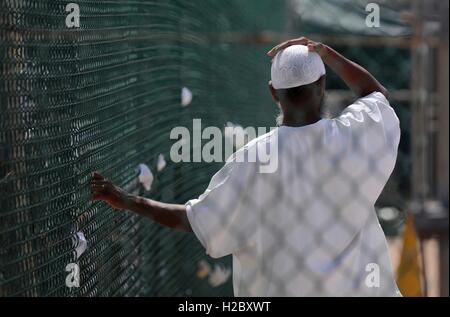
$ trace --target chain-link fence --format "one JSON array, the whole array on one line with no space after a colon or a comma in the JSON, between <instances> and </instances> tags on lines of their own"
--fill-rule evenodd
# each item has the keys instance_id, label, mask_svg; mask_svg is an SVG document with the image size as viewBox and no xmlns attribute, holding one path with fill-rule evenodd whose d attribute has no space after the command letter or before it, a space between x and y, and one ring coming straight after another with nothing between
<instances>
[{"instance_id":1,"label":"chain-link fence","mask_svg":"<svg viewBox=\"0 0 450 317\"><path fill-rule=\"evenodd\" d=\"M80 27L68 20L67 1L2 0L0 4L0 215L0 296L220 296L233 294L231 268L241 277L241 285L234 288L238 295L387 295L395 286L367 287L366 278L377 264L382 277L391 275L391 263L374 206L394 166L399 133L393 113L383 101L365 101L386 123L383 129L370 115L349 111L345 120L323 120L304 138L286 126L277 130L278 167L275 173L258 173L258 164L228 164L209 182L224 163L216 162L174 163L170 158L172 128L182 126L194 133L193 119L202 119L202 127L266 127L274 126L278 110L271 99L267 86L270 76L270 61L264 53L283 37L283 31L298 33L304 29L314 33L306 20L292 22L292 1L187 1L177 0L143 1L77 1L80 11ZM329 43L345 55L366 67L392 92L392 106L400 120L402 133L396 169L376 206L394 206L403 213L410 198L411 185L409 76L412 67L409 46L349 44ZM201 195L209 184L209 193L188 204L195 235L172 232L132 213L115 211L103 203L90 203L89 181L93 170L100 171L127 191L157 200L182 204ZM337 116L352 100L336 76L329 71L327 107L329 116ZM66 281L72 271L74 263L80 272L80 287L68 287ZM388 221L384 231L398 234L396 221ZM205 248L213 256L234 254L233 263L230 257L214 260L205 256ZM392 36L408 36L409 29L399 25ZM265 142L252 142L238 153L243 153ZM358 125L361 114L371 129ZM326 39L326 28L316 37ZM150 183L138 181L145 173Z\"/></svg>"},{"instance_id":2,"label":"chain-link fence","mask_svg":"<svg viewBox=\"0 0 450 317\"><path fill-rule=\"evenodd\" d=\"M250 44L226 43L219 38L226 33L252 31L264 18L250 20L249 9L238 1L208 1L204 2L172 1L78 1L81 22L79 28L68 28L66 22L68 1L7 1L0 2L1 61L1 148L0 295L67 295L90 296L127 295L208 295L231 294L231 286L215 289L196 277L197 264L205 254L194 237L174 233L128 213L117 213L103 204L89 202L88 181L92 170L99 170L122 186L133 185L139 164L148 164L156 175L150 196L158 199L181 202L198 195L219 166L212 164L170 164L168 155L172 141L168 138L171 130L176 125L192 126L191 118L201 118L205 125L221 125L238 120L242 124L266 125L272 121L270 102L264 89L269 71L260 65L265 65L264 48ZM66 265L70 263L79 263L81 287L69 289L65 286ZM77 259L77 233L83 233L87 241L87 251ZM193 94L193 100L189 107L182 108L180 97L183 86ZM157 157L164 154L168 163L163 173L156 173ZM267 13L279 6L266 1L266 5L253 5Z\"/></svg>"}]
</instances>

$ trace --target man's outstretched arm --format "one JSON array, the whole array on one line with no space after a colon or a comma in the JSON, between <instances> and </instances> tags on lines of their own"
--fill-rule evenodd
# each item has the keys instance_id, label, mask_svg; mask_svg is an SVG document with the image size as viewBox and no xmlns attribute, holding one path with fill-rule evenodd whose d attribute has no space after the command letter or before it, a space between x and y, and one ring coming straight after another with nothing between
<instances>
[{"instance_id":1,"label":"man's outstretched arm","mask_svg":"<svg viewBox=\"0 0 450 317\"><path fill-rule=\"evenodd\" d=\"M187 217L185 206L178 204L168 204L129 194L120 188L114 185L110 180L106 179L100 174L98 172L94 172L91 182L91 188L92 200L97 201L102 201L106 202L116 209L126 209L151 219L157 223L170 228L186 232L192 232L191 226Z\"/></svg>"},{"instance_id":2,"label":"man's outstretched arm","mask_svg":"<svg viewBox=\"0 0 450 317\"><path fill-rule=\"evenodd\" d=\"M268 54L271 58L283 49L293 45L303 45L308 46L309 50L316 52L320 55L324 63L334 71L358 97L363 97L375 92L382 92L388 99L388 91L365 69L361 66L349 60L330 47L321 43L315 42L303 37L291 40L281 43L268 52Z\"/></svg>"}]
</instances>

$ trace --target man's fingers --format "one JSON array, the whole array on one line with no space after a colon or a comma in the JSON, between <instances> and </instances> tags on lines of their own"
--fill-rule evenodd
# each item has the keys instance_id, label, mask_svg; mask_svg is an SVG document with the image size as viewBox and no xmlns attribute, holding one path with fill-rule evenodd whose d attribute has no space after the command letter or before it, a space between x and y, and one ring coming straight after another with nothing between
<instances>
[{"instance_id":1,"label":"man's fingers","mask_svg":"<svg viewBox=\"0 0 450 317\"><path fill-rule=\"evenodd\" d=\"M95 192L91 194L91 200L94 201L104 201L106 200L106 196L100 193L96 192Z\"/></svg>"},{"instance_id":2,"label":"man's fingers","mask_svg":"<svg viewBox=\"0 0 450 317\"><path fill-rule=\"evenodd\" d=\"M279 51L284 49L290 46L295 45L303 45L307 44L309 40L303 37L296 39L292 39L284 42L276 46L272 49L270 50L268 54L269 56L273 56L277 54Z\"/></svg>"},{"instance_id":3,"label":"man's fingers","mask_svg":"<svg viewBox=\"0 0 450 317\"><path fill-rule=\"evenodd\" d=\"M322 43L318 43L310 42L307 44L308 49L311 51L318 51L322 45L320 44Z\"/></svg>"},{"instance_id":4,"label":"man's fingers","mask_svg":"<svg viewBox=\"0 0 450 317\"><path fill-rule=\"evenodd\" d=\"M91 185L106 185L111 183L107 180L97 180L93 179L92 181L91 179Z\"/></svg>"},{"instance_id":5,"label":"man's fingers","mask_svg":"<svg viewBox=\"0 0 450 317\"><path fill-rule=\"evenodd\" d=\"M285 43L282 47L283 47L283 49L289 46L296 45L304 45L308 43L310 41L306 38L304 37L300 37L302 38L294 39L290 40Z\"/></svg>"},{"instance_id":6,"label":"man's fingers","mask_svg":"<svg viewBox=\"0 0 450 317\"><path fill-rule=\"evenodd\" d=\"M310 42L309 41L307 38L301 37L301 38L289 40L278 45L271 49L267 54L267 55L271 57L275 56L278 52L290 46L295 45L306 45Z\"/></svg>"},{"instance_id":7,"label":"man's fingers","mask_svg":"<svg viewBox=\"0 0 450 317\"><path fill-rule=\"evenodd\" d=\"M94 171L92 174L92 178L97 180L101 180L105 178L99 173L100 172Z\"/></svg>"},{"instance_id":8,"label":"man's fingers","mask_svg":"<svg viewBox=\"0 0 450 317\"><path fill-rule=\"evenodd\" d=\"M91 196L91 197L95 197L98 201L100 199L102 200L106 199L111 196L109 191L108 188L101 186L91 186L90 190Z\"/></svg>"},{"instance_id":9,"label":"man's fingers","mask_svg":"<svg viewBox=\"0 0 450 317\"><path fill-rule=\"evenodd\" d=\"M272 48L267 54L269 57L273 57L274 56L280 51L282 46L286 44L285 43L281 43L283 44L280 44Z\"/></svg>"},{"instance_id":10,"label":"man's fingers","mask_svg":"<svg viewBox=\"0 0 450 317\"><path fill-rule=\"evenodd\" d=\"M288 47L294 45L307 45L309 42L310 41L306 38L301 38L297 39L291 40L281 46L280 50Z\"/></svg>"},{"instance_id":11,"label":"man's fingers","mask_svg":"<svg viewBox=\"0 0 450 317\"><path fill-rule=\"evenodd\" d=\"M104 193L104 194L107 193L108 189L109 188L105 185L101 184L93 184L95 185L91 185L91 192L95 192Z\"/></svg>"},{"instance_id":12,"label":"man's fingers","mask_svg":"<svg viewBox=\"0 0 450 317\"><path fill-rule=\"evenodd\" d=\"M101 191L105 191L109 189L109 188L107 184L103 184L99 183L101 184L91 184L91 191L96 190Z\"/></svg>"}]
</instances>

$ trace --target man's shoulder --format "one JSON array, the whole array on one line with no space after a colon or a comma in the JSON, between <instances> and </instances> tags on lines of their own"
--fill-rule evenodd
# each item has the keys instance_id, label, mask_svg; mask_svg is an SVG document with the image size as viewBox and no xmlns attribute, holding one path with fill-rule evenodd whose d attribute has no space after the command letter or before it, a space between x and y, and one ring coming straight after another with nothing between
<instances>
[{"instance_id":1,"label":"man's shoulder","mask_svg":"<svg viewBox=\"0 0 450 317\"><path fill-rule=\"evenodd\" d=\"M389 102L385 95L383 93L376 91L369 94L358 99L357 98L357 103L358 101L365 102L381 102L387 104L389 104Z\"/></svg>"},{"instance_id":2,"label":"man's shoulder","mask_svg":"<svg viewBox=\"0 0 450 317\"><path fill-rule=\"evenodd\" d=\"M265 144L270 142L274 139L273 138L278 136L278 129L280 128L275 128L270 131L249 141L246 145L244 145L241 149L246 150L244 149L249 149L256 146Z\"/></svg>"},{"instance_id":3,"label":"man's shoulder","mask_svg":"<svg viewBox=\"0 0 450 317\"><path fill-rule=\"evenodd\" d=\"M246 163L244 162L252 163L259 162L259 160L255 161L251 159L256 157L261 150L266 152L273 149L268 147L276 146L276 142L278 142L278 128L275 128L270 131L251 140L235 152L227 161L228 163L233 162Z\"/></svg>"},{"instance_id":4,"label":"man's shoulder","mask_svg":"<svg viewBox=\"0 0 450 317\"><path fill-rule=\"evenodd\" d=\"M394 121L399 121L394 110L385 96L380 92L374 92L366 96L360 98L345 108L339 116L332 120L336 123L341 123L345 126L349 126L352 122L356 124L371 123L375 122L378 123L388 120L397 119Z\"/></svg>"}]
</instances>

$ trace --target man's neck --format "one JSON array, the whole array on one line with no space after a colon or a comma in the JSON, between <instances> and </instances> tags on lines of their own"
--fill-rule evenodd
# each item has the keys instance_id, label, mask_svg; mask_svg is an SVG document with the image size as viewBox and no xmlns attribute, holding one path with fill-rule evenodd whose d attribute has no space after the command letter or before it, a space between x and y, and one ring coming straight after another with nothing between
<instances>
[{"instance_id":1,"label":"man's neck","mask_svg":"<svg viewBox=\"0 0 450 317\"><path fill-rule=\"evenodd\" d=\"M300 127L316 123L322 119L321 117L315 114L309 114L301 113L303 114L291 115L286 115L285 113L282 122L281 126L296 127Z\"/></svg>"}]
</instances>

